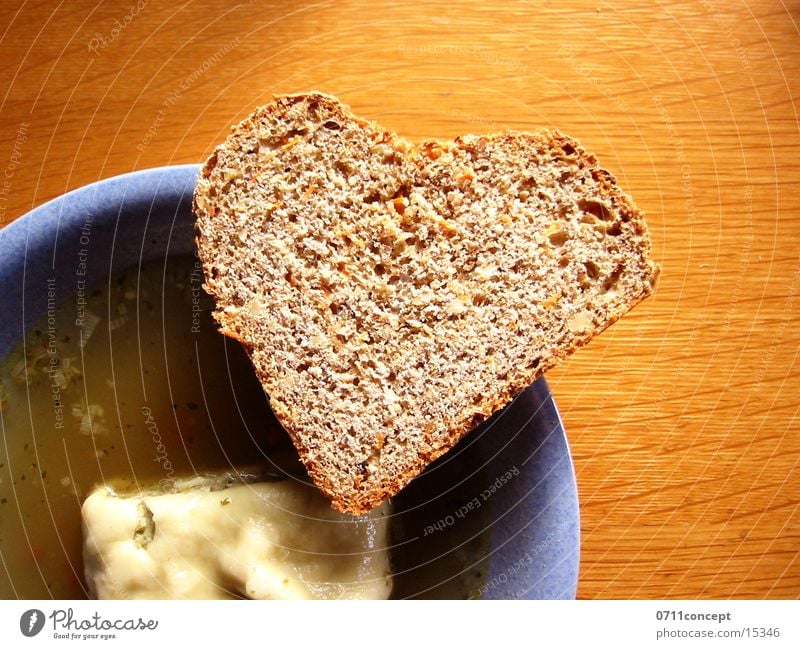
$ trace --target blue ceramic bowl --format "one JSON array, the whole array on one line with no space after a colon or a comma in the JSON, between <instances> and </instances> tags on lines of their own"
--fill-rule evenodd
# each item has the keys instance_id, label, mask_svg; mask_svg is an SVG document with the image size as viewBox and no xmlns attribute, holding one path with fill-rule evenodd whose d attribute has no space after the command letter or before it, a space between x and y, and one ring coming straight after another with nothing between
<instances>
[{"instance_id":1,"label":"blue ceramic bowl","mask_svg":"<svg viewBox=\"0 0 800 649\"><path fill-rule=\"evenodd\" d=\"M571 599L576 593L579 556L579 514L574 471L562 423L545 379L540 379L510 405L465 437L459 445L410 484L395 500L395 510L400 520L397 542L410 549L409 556L423 556L431 539L458 547L473 547L478 536L487 541L476 560L486 568L474 594L485 599ZM0 231L0 294L4 297L0 316L0 359L44 316L49 279L56 278L56 296L75 296L75 265L90 236L92 255L84 270L87 287L109 277L110 273L153 259L194 251L191 199L198 165L183 165L136 172L101 181L69 193L40 207ZM425 598L427 587L421 587L416 594Z\"/></svg>"}]
</instances>

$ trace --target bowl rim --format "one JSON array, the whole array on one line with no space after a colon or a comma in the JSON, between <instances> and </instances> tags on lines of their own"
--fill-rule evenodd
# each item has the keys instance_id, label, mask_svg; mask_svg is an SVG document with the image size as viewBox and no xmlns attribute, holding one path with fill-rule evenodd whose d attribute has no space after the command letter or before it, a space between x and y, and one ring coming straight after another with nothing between
<instances>
[{"instance_id":1,"label":"bowl rim","mask_svg":"<svg viewBox=\"0 0 800 649\"><path fill-rule=\"evenodd\" d=\"M16 235L16 230L26 225L39 214L69 203L75 200L83 201L91 196L98 198L97 190L105 190L114 185L127 185L143 181L151 176L160 180L167 176L172 176L179 173L192 172L196 174L202 166L198 163L183 163L175 165L165 165L145 168L113 175L92 182L69 190L64 193L44 201L0 228L0 238L4 233L11 232ZM109 199L108 203L117 202L116 199Z\"/></svg>"}]
</instances>

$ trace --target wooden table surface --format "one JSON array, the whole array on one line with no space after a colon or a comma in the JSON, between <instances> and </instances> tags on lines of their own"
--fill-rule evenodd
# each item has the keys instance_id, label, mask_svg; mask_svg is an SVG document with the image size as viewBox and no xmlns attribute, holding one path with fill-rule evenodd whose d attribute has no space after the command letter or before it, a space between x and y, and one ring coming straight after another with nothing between
<instances>
[{"instance_id":1,"label":"wooden table surface","mask_svg":"<svg viewBox=\"0 0 800 649\"><path fill-rule=\"evenodd\" d=\"M211 0L74 3L13 0L0 4L0 224L68 190L125 171L203 160L233 124L274 93L318 89L337 94L359 112L412 139L554 126L582 140L648 213L656 256L664 268L657 293L548 377L565 422L575 461L582 515L580 598L797 598L800 594L800 212L800 140L798 116L800 69L800 6L778 0L623 2L441 2L420 4L395 0L295 2L279 0L234 3Z\"/></svg>"}]
</instances>

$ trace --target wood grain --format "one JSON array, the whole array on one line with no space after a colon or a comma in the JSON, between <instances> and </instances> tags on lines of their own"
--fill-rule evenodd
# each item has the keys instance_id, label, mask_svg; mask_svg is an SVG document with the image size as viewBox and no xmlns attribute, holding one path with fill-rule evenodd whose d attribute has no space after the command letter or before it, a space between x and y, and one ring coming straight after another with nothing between
<instances>
[{"instance_id":1,"label":"wood grain","mask_svg":"<svg viewBox=\"0 0 800 649\"><path fill-rule=\"evenodd\" d=\"M505 2L401 3L383 0L305 3L280 0L244 3L151 0L133 17L134 0L85 6L80 3L4 2L0 8L0 174L0 223L6 223L67 190L116 174L152 166L201 161L226 134L228 127L274 93L318 89L337 94L357 111L413 139L512 128L556 127L582 140L646 210L663 273L657 294L548 377L570 436L580 490L582 535L580 598L796 598L800 593L800 399L800 250L799 13L797 3L754 2Z\"/></svg>"}]
</instances>

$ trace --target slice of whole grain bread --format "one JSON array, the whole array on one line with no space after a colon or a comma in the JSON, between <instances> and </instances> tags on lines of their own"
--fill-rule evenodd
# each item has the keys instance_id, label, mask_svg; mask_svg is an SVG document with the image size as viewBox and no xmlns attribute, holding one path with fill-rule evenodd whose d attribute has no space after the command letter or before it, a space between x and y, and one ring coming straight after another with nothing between
<instances>
[{"instance_id":1,"label":"slice of whole grain bread","mask_svg":"<svg viewBox=\"0 0 800 649\"><path fill-rule=\"evenodd\" d=\"M235 127L202 168L195 192L197 247L222 331L245 345L275 412L291 436L311 477L338 510L359 515L396 493L468 431L504 405L547 370L600 332L652 292L659 267L649 259L650 243L643 215L581 144L555 131L459 137L454 141L413 144L357 116L332 96L315 93L277 97Z\"/></svg>"}]
</instances>

